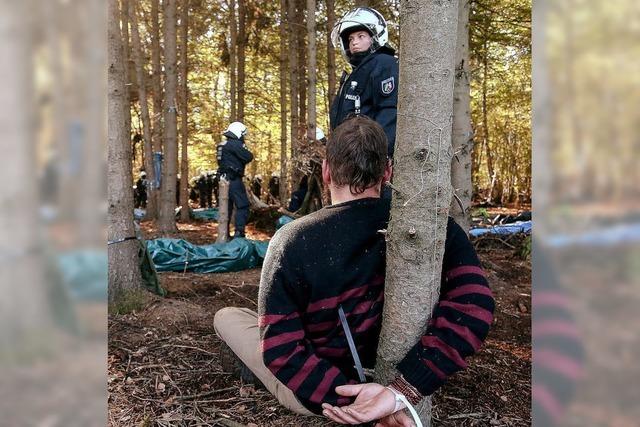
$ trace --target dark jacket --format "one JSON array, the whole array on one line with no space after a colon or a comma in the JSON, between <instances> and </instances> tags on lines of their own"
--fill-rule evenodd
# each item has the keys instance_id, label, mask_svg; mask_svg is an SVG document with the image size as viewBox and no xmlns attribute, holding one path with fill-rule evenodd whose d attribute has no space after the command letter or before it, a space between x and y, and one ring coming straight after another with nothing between
<instances>
[{"instance_id":1,"label":"dark jacket","mask_svg":"<svg viewBox=\"0 0 640 427\"><path fill-rule=\"evenodd\" d=\"M360 63L350 74L344 73L341 80L340 88L332 104L330 114L331 129L333 130L351 114L355 114L355 100L359 95L360 101L360 114L371 118L382 126L388 139L388 156L392 158L395 141L399 72L398 59L394 57L393 49L384 47L364 58ZM357 82L356 86L352 88L352 82Z\"/></svg>"},{"instance_id":2,"label":"dark jacket","mask_svg":"<svg viewBox=\"0 0 640 427\"><path fill-rule=\"evenodd\" d=\"M217 150L218 170L221 175L224 174L231 180L244 176L245 165L253 160L253 155L246 147L243 140L237 138L231 131L224 134L227 139L217 146Z\"/></svg>"}]
</instances>

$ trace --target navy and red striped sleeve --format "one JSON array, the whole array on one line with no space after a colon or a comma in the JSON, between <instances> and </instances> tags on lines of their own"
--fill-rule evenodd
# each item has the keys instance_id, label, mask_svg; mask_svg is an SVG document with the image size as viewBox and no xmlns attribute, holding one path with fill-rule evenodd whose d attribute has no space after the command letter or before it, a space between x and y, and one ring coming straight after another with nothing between
<instances>
[{"instance_id":1,"label":"navy and red striped sleeve","mask_svg":"<svg viewBox=\"0 0 640 427\"><path fill-rule=\"evenodd\" d=\"M339 397L335 392L335 387L349 383L348 379L339 368L316 353L312 345L305 335L301 314L308 301L305 290L305 284L300 278L303 264L295 258L295 251L287 250L286 245L291 238L286 238L286 227L278 232L271 241L264 261L260 286L258 307L261 349L264 363L277 379L294 392L299 401L312 412L320 414L322 410L321 406L324 402L340 406L350 403L350 399Z\"/></svg>"},{"instance_id":2,"label":"navy and red striped sleeve","mask_svg":"<svg viewBox=\"0 0 640 427\"><path fill-rule=\"evenodd\" d=\"M425 333L398 365L398 369L402 376L423 395L430 395L445 383L446 379L467 366L465 359L477 352L487 335L492 322L495 302L484 273L474 249L466 234L453 220L449 218L443 263L443 273L439 300L435 307Z\"/></svg>"}]
</instances>

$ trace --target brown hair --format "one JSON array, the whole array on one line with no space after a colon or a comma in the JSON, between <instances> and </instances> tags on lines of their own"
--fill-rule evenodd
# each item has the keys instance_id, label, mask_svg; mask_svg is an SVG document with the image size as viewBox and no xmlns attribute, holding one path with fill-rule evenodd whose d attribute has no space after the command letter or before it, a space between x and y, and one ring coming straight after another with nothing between
<instances>
[{"instance_id":1,"label":"brown hair","mask_svg":"<svg viewBox=\"0 0 640 427\"><path fill-rule=\"evenodd\" d=\"M349 185L350 192L355 195L363 193L367 189L377 184L383 176L387 162L387 137L380 125L366 116L354 116L346 120L331 133L326 146L326 157L331 173L331 179L337 186Z\"/></svg>"}]
</instances>

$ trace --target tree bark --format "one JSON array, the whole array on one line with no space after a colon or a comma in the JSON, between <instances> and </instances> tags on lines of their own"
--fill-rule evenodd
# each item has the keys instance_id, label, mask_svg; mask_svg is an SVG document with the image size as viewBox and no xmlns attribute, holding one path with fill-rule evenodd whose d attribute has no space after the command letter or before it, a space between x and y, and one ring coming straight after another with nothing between
<instances>
[{"instance_id":1,"label":"tree bark","mask_svg":"<svg viewBox=\"0 0 640 427\"><path fill-rule=\"evenodd\" d=\"M138 241L134 239L121 241L121 239L135 237L135 233L132 214L133 208L133 195L131 189L132 178L131 167L131 151L124 124L127 102L122 55L122 43L119 25L119 9L117 0L109 0L108 55L109 66L108 71L108 203L108 240L113 243L108 245L108 275L109 305L110 309L117 309L120 302L131 292L141 289L141 277L138 262Z\"/></svg>"},{"instance_id":2,"label":"tree bark","mask_svg":"<svg viewBox=\"0 0 640 427\"><path fill-rule=\"evenodd\" d=\"M451 215L464 230L468 233L470 224L470 210L472 194L471 161L471 154L473 150L473 132L471 123L470 104L469 42L469 0L459 0L455 77L453 107L452 145L454 155L451 168L451 175L453 190L458 199L452 199L451 208Z\"/></svg>"},{"instance_id":3,"label":"tree bark","mask_svg":"<svg viewBox=\"0 0 640 427\"><path fill-rule=\"evenodd\" d=\"M188 102L189 98L188 85L188 39L189 17L189 0L183 0L181 8L181 19L180 28L181 32L180 71L180 80L181 100L182 104L180 110L181 116L181 171L180 190L181 216L181 221L189 221L189 201L188 178L189 174L188 163Z\"/></svg>"},{"instance_id":4,"label":"tree bark","mask_svg":"<svg viewBox=\"0 0 640 427\"><path fill-rule=\"evenodd\" d=\"M237 102L237 120L244 123L245 109L245 100L246 68L246 48L248 36L246 30L246 9L245 0L238 0L238 59L237 82L238 87Z\"/></svg>"},{"instance_id":5,"label":"tree bark","mask_svg":"<svg viewBox=\"0 0 640 427\"><path fill-rule=\"evenodd\" d=\"M0 106L0 148L3 154L1 162L0 179L5 184L0 189L0 202L5 208L0 218L0 226L4 236L0 240L0 262L2 266L0 309L0 359L4 368L18 357L34 350L34 344L42 345L42 351L52 343L42 342L50 336L52 322L46 295L50 289L46 285L40 229L41 221L38 208L36 180L32 171L36 160L36 136L33 128L35 112L33 84L34 78L34 65L32 61L34 26L29 22L30 12L27 2L19 2L6 0L1 2L0 33L12 36L0 38L0 78L3 88ZM14 389L10 381L3 383L3 390L20 390L21 384L16 384Z\"/></svg>"},{"instance_id":6,"label":"tree bark","mask_svg":"<svg viewBox=\"0 0 640 427\"><path fill-rule=\"evenodd\" d=\"M129 13L131 26L132 50L136 71L136 77L138 89L138 95L141 111L143 130L144 152L144 164L147 175L148 182L151 183L155 181L155 174L153 166L153 152L151 134L151 122L149 108L147 100L146 73L144 68L143 57L138 25L136 3L134 2L129 2ZM147 211L149 211L149 205L152 199L148 196L147 205Z\"/></svg>"},{"instance_id":7,"label":"tree bark","mask_svg":"<svg viewBox=\"0 0 640 427\"><path fill-rule=\"evenodd\" d=\"M286 39L287 35L286 24L286 16L287 0L280 0L280 21L279 25L280 45L280 61L279 65L280 79L280 123L281 127L280 138L280 180L281 184L279 188L280 203L284 204L287 198L287 186L282 184L287 182L287 90L287 55L286 51L287 47Z\"/></svg>"},{"instance_id":8,"label":"tree bark","mask_svg":"<svg viewBox=\"0 0 640 427\"><path fill-rule=\"evenodd\" d=\"M121 0L121 18L122 40L123 40L122 49L123 54L122 58L124 66L125 98L127 104L125 110L125 133L127 136L129 142L131 142L131 107L130 103L131 97L131 85L129 61L130 59L130 47L129 24L129 0ZM135 152L133 152L133 160L135 160Z\"/></svg>"},{"instance_id":9,"label":"tree bark","mask_svg":"<svg viewBox=\"0 0 640 427\"><path fill-rule=\"evenodd\" d=\"M330 108L336 93L336 65L335 50L332 44L331 37L331 33L335 24L336 19L334 5L334 0L326 0L327 16L327 62L328 84L328 106Z\"/></svg>"},{"instance_id":10,"label":"tree bark","mask_svg":"<svg viewBox=\"0 0 640 427\"><path fill-rule=\"evenodd\" d=\"M307 101L307 122L306 126L307 132L307 139L310 141L315 141L316 129L316 41L316 24L315 20L316 0L307 0L307 27L308 49L308 58Z\"/></svg>"},{"instance_id":11,"label":"tree bark","mask_svg":"<svg viewBox=\"0 0 640 427\"><path fill-rule=\"evenodd\" d=\"M299 139L299 111L298 84L299 76L298 57L295 47L298 46L298 35L296 23L296 9L295 4L296 0L288 0L288 15L289 37L289 56L290 78L290 100L291 104L290 123L290 145L291 170L289 183L281 179L280 185L285 186L289 189L296 185L299 174L295 169L293 160L296 159L297 151L297 146Z\"/></svg>"},{"instance_id":12,"label":"tree bark","mask_svg":"<svg viewBox=\"0 0 640 427\"><path fill-rule=\"evenodd\" d=\"M298 138L300 142L304 137L304 127L306 124L306 115L307 111L306 106L307 97L306 90L307 86L306 67L306 51L305 34L303 30L305 27L305 14L306 4L305 0L296 0L296 5L297 9L296 13L297 35L297 39L298 45L297 50L298 54L299 76L298 82L299 106L299 121L297 125Z\"/></svg>"},{"instance_id":13,"label":"tree bark","mask_svg":"<svg viewBox=\"0 0 640 427\"><path fill-rule=\"evenodd\" d=\"M176 27L176 0L164 0L164 37L165 59L165 84L164 143L163 147L164 157L160 195L160 205L158 226L159 232L166 233L176 231L175 219L176 191L177 147L177 112L176 101L177 75L176 64L177 60L176 51L177 40Z\"/></svg>"},{"instance_id":14,"label":"tree bark","mask_svg":"<svg viewBox=\"0 0 640 427\"><path fill-rule=\"evenodd\" d=\"M401 5L400 25L403 29L400 41L401 48L406 54L401 56L398 116L398 142L395 149L395 167L394 184L398 190L394 195L387 237L387 257L383 322L377 356L376 381L385 385L397 375L395 366L421 337L438 299L448 213L451 200L451 141L458 2L426 2L419 0L404 0ZM425 399L420 409L422 419L428 426L430 415L430 399Z\"/></svg>"},{"instance_id":15,"label":"tree bark","mask_svg":"<svg viewBox=\"0 0 640 427\"><path fill-rule=\"evenodd\" d=\"M230 57L229 62L230 101L230 114L229 123L233 122L237 120L237 40L236 4L235 0L230 0L229 5L230 25L229 23L230 31L230 40L229 53Z\"/></svg>"},{"instance_id":16,"label":"tree bark","mask_svg":"<svg viewBox=\"0 0 640 427\"><path fill-rule=\"evenodd\" d=\"M159 4L159 0L151 0L151 19L152 23L151 36L152 85L153 93L153 110L152 133L152 144L154 153L162 153L163 126L162 99L163 99L161 79L162 72L161 65L160 31ZM148 190L147 219L157 218L160 203L159 196L159 190L151 180ZM153 174L157 182L160 177Z\"/></svg>"},{"instance_id":17,"label":"tree bark","mask_svg":"<svg viewBox=\"0 0 640 427\"><path fill-rule=\"evenodd\" d=\"M229 203L229 182L224 178L220 178L219 183L218 200L219 200L218 223L218 235L215 243L224 243L228 241L229 235L229 224L230 220Z\"/></svg>"}]
</instances>

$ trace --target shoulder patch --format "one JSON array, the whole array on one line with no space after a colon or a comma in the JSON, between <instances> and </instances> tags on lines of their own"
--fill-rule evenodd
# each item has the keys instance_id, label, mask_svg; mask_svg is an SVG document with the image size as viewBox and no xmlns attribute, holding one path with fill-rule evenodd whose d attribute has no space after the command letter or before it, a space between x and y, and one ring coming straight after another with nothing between
<instances>
[{"instance_id":1,"label":"shoulder patch","mask_svg":"<svg viewBox=\"0 0 640 427\"><path fill-rule=\"evenodd\" d=\"M381 91L383 95L389 95L394 91L395 87L395 79L393 76L388 78L381 81Z\"/></svg>"}]
</instances>

